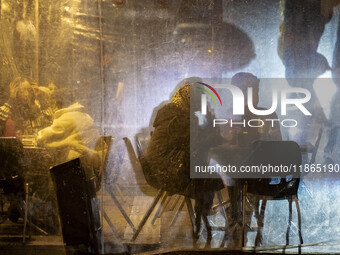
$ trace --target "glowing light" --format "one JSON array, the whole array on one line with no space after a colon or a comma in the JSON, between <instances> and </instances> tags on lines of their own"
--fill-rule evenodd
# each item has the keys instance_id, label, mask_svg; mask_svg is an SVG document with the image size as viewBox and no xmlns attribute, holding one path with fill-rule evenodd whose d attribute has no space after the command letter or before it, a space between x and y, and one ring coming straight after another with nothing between
<instances>
[{"instance_id":1,"label":"glowing light","mask_svg":"<svg viewBox=\"0 0 340 255\"><path fill-rule=\"evenodd\" d=\"M209 48L208 53L212 53L212 50L210 49Z\"/></svg>"},{"instance_id":2,"label":"glowing light","mask_svg":"<svg viewBox=\"0 0 340 255\"><path fill-rule=\"evenodd\" d=\"M71 8L67 6L63 8L66 10L64 11L69 11L70 9Z\"/></svg>"},{"instance_id":3,"label":"glowing light","mask_svg":"<svg viewBox=\"0 0 340 255\"><path fill-rule=\"evenodd\" d=\"M68 18L63 18L63 20L67 23L72 23L72 21Z\"/></svg>"},{"instance_id":4,"label":"glowing light","mask_svg":"<svg viewBox=\"0 0 340 255\"><path fill-rule=\"evenodd\" d=\"M112 0L112 3L115 4L122 4L125 2L122 0Z\"/></svg>"},{"instance_id":5,"label":"glowing light","mask_svg":"<svg viewBox=\"0 0 340 255\"><path fill-rule=\"evenodd\" d=\"M112 5L115 6L120 6L124 5L124 2L126 1L122 0L110 0L112 1Z\"/></svg>"},{"instance_id":6,"label":"glowing light","mask_svg":"<svg viewBox=\"0 0 340 255\"><path fill-rule=\"evenodd\" d=\"M10 9L9 5L5 2L2 2L1 7L2 10L5 11L9 11Z\"/></svg>"},{"instance_id":7,"label":"glowing light","mask_svg":"<svg viewBox=\"0 0 340 255\"><path fill-rule=\"evenodd\" d=\"M323 74L318 77L319 78L332 78L331 70L330 72L329 70L323 73Z\"/></svg>"}]
</instances>

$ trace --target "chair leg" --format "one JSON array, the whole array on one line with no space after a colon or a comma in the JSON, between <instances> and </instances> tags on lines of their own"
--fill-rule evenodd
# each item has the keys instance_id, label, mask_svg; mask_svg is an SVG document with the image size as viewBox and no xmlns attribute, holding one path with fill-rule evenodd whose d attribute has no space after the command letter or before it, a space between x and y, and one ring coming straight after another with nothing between
<instances>
[{"instance_id":1,"label":"chair leg","mask_svg":"<svg viewBox=\"0 0 340 255\"><path fill-rule=\"evenodd\" d=\"M296 205L297 210L298 222L299 240L300 238L299 253L300 255L301 253L301 246L303 243L302 233L301 228L301 212L299 204L298 198L295 196L294 200Z\"/></svg>"},{"instance_id":2,"label":"chair leg","mask_svg":"<svg viewBox=\"0 0 340 255\"><path fill-rule=\"evenodd\" d=\"M170 211L173 211L175 208L178 202L180 201L181 197L180 195L174 195L175 199L171 206L169 208Z\"/></svg>"},{"instance_id":3,"label":"chair leg","mask_svg":"<svg viewBox=\"0 0 340 255\"><path fill-rule=\"evenodd\" d=\"M134 225L127 214L124 209L121 205L116 197L113 193L109 188L106 189L107 191L110 195L115 204L118 208L119 210L122 214L125 219L131 228L132 228L133 232L136 232L136 229Z\"/></svg>"},{"instance_id":4,"label":"chair leg","mask_svg":"<svg viewBox=\"0 0 340 255\"><path fill-rule=\"evenodd\" d=\"M196 234L195 225L195 217L193 207L191 201L189 197L185 197L185 200L187 207L190 219L192 227L192 231L194 239L195 239Z\"/></svg>"},{"instance_id":5,"label":"chair leg","mask_svg":"<svg viewBox=\"0 0 340 255\"><path fill-rule=\"evenodd\" d=\"M229 232L232 233L232 228L231 230L232 226L233 220L232 220L230 215L229 218L227 212L226 214L227 215L226 217L224 229L224 233L223 238L221 243L220 248L223 248L225 244L228 239L228 236Z\"/></svg>"},{"instance_id":6,"label":"chair leg","mask_svg":"<svg viewBox=\"0 0 340 255\"><path fill-rule=\"evenodd\" d=\"M255 246L256 248L258 246L260 231L261 233L260 229L262 225L261 224L259 204L260 200L258 196L256 198L254 211L256 220L257 220L257 232L255 240ZM251 224L251 219L250 221L250 226Z\"/></svg>"},{"instance_id":7,"label":"chair leg","mask_svg":"<svg viewBox=\"0 0 340 255\"><path fill-rule=\"evenodd\" d=\"M28 222L30 226L31 227L32 227L36 230L40 232L42 232L40 233L46 236L48 236L48 233L36 225L30 221Z\"/></svg>"},{"instance_id":8,"label":"chair leg","mask_svg":"<svg viewBox=\"0 0 340 255\"><path fill-rule=\"evenodd\" d=\"M245 245L245 211L246 207L245 204L246 200L247 184L245 184L244 186L243 184L242 195L242 247L246 246Z\"/></svg>"},{"instance_id":9,"label":"chair leg","mask_svg":"<svg viewBox=\"0 0 340 255\"><path fill-rule=\"evenodd\" d=\"M287 246L289 245L289 235L292 219L292 197L290 197L288 198L289 206L289 214L288 225L286 235L286 245L283 249L283 253L285 253L286 247Z\"/></svg>"},{"instance_id":10,"label":"chair leg","mask_svg":"<svg viewBox=\"0 0 340 255\"><path fill-rule=\"evenodd\" d=\"M218 199L219 203L218 207L219 206L222 206L223 215L225 219L226 221L227 219L227 215L226 210L224 204L228 203L226 202L228 201L223 202L223 199L221 191L220 190L216 192L217 194Z\"/></svg>"},{"instance_id":11,"label":"chair leg","mask_svg":"<svg viewBox=\"0 0 340 255\"><path fill-rule=\"evenodd\" d=\"M29 187L27 182L25 185L25 197L24 218L24 222L23 239L23 243L27 242L26 241L26 232L27 224L28 210L28 206L29 200L28 195Z\"/></svg>"},{"instance_id":12,"label":"chair leg","mask_svg":"<svg viewBox=\"0 0 340 255\"><path fill-rule=\"evenodd\" d=\"M120 188L117 184L114 184L114 189L116 190L118 194L121 198L124 203L125 203L125 199L123 194Z\"/></svg>"},{"instance_id":13,"label":"chair leg","mask_svg":"<svg viewBox=\"0 0 340 255\"><path fill-rule=\"evenodd\" d=\"M3 191L1 188L0 193L0 199L1 211L1 215L5 214L4 213L4 204L3 195Z\"/></svg>"},{"instance_id":14,"label":"chair leg","mask_svg":"<svg viewBox=\"0 0 340 255\"><path fill-rule=\"evenodd\" d=\"M31 239L32 227L32 214L30 213L28 213L29 221L28 219L29 229L29 239ZM28 205L29 207L29 204Z\"/></svg>"},{"instance_id":15,"label":"chair leg","mask_svg":"<svg viewBox=\"0 0 340 255\"><path fill-rule=\"evenodd\" d=\"M159 214L159 218L161 217L165 210L166 210L172 199L172 196L169 196L168 194L167 199L164 204L164 207L163 205Z\"/></svg>"},{"instance_id":16,"label":"chair leg","mask_svg":"<svg viewBox=\"0 0 340 255\"><path fill-rule=\"evenodd\" d=\"M180 205L170 225L171 226L173 226L175 223L178 217L180 212L183 208L186 201L185 200L184 198Z\"/></svg>"},{"instance_id":17,"label":"chair leg","mask_svg":"<svg viewBox=\"0 0 340 255\"><path fill-rule=\"evenodd\" d=\"M166 191L165 193L160 204L159 205L158 209L157 210L151 223L153 226L157 218L159 218L160 212L165 203L165 202L168 196Z\"/></svg>"},{"instance_id":18,"label":"chair leg","mask_svg":"<svg viewBox=\"0 0 340 255\"><path fill-rule=\"evenodd\" d=\"M222 203L225 211L226 213L226 219L224 229L224 235L221 243L220 248L223 248L228 239L233 240L233 242L236 242L234 241L240 237L236 237L236 229L239 224L239 222L235 216L235 206L237 209L237 205L234 203L232 203L236 200L232 198L236 195L234 193L235 188L233 188L230 186L227 187L228 195L228 200L227 200ZM221 205L215 205L217 206L213 206L213 210L214 209ZM243 203L239 203L240 206ZM241 200L243 199L239 199L237 200Z\"/></svg>"},{"instance_id":19,"label":"chair leg","mask_svg":"<svg viewBox=\"0 0 340 255\"><path fill-rule=\"evenodd\" d=\"M226 205L230 203L230 200L227 200L223 201L223 202L213 206L212 209L215 210L219 207L223 207L221 206L226 207Z\"/></svg>"},{"instance_id":20,"label":"chair leg","mask_svg":"<svg viewBox=\"0 0 340 255\"><path fill-rule=\"evenodd\" d=\"M208 218L208 214L207 216L204 212L204 214L202 214L202 218L207 231L207 238L206 247L211 247L212 235L212 228L209 223Z\"/></svg>"},{"instance_id":21,"label":"chair leg","mask_svg":"<svg viewBox=\"0 0 340 255\"><path fill-rule=\"evenodd\" d=\"M257 233L255 241L255 247L260 246L258 245L262 244L262 234L263 224L264 216L267 200L265 199L262 200L261 208L259 209L259 199L257 199L258 202L256 206L257 206L256 209L257 210L260 210L257 217Z\"/></svg>"},{"instance_id":22,"label":"chair leg","mask_svg":"<svg viewBox=\"0 0 340 255\"><path fill-rule=\"evenodd\" d=\"M110 227L112 231L116 236L120 242L122 241L119 236L119 234L117 230L114 226L107 214L103 208L103 216L106 221Z\"/></svg>"},{"instance_id":23,"label":"chair leg","mask_svg":"<svg viewBox=\"0 0 340 255\"><path fill-rule=\"evenodd\" d=\"M143 227L147 221L156 205L163 195L165 191L164 190L160 190L154 200L152 204L144 216L138 227L131 240L131 241L135 241Z\"/></svg>"},{"instance_id":24,"label":"chair leg","mask_svg":"<svg viewBox=\"0 0 340 255\"><path fill-rule=\"evenodd\" d=\"M127 244L123 243L116 228L114 226L110 219L106 213L104 209L103 210L102 212L105 219L109 225L112 231L115 235L119 242L122 243L126 253L127 252L129 251L129 250L127 246ZM102 246L102 251L104 251L103 247L105 246Z\"/></svg>"}]
</instances>

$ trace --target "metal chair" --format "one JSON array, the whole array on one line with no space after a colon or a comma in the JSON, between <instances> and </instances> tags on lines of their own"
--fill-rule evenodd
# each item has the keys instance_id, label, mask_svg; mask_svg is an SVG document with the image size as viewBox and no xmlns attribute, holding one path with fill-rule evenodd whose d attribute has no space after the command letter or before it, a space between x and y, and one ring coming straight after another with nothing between
<instances>
[{"instance_id":1,"label":"metal chair","mask_svg":"<svg viewBox=\"0 0 340 255\"><path fill-rule=\"evenodd\" d=\"M318 134L315 141L314 145L310 143L309 143L305 145L300 145L301 151L302 153L307 154L311 154L309 161L308 159L308 164L314 164L315 162L316 157L319 147L323 132L323 130L322 126L319 130Z\"/></svg>"},{"instance_id":2,"label":"metal chair","mask_svg":"<svg viewBox=\"0 0 340 255\"><path fill-rule=\"evenodd\" d=\"M255 215L257 219L257 233L255 241L255 246L258 246L262 239L262 231L265 208L267 200L283 200L287 199L289 203L289 220L286 235L286 245L289 245L289 235L292 219L292 201L294 201L296 205L298 218L298 227L300 244L303 244L301 229L301 217L298 196L298 191L300 179L300 175L298 172L293 174L291 173L286 174L280 173L280 182L276 184L272 184L270 176L266 176L268 178L256 179L248 179L243 182L242 209L242 246L245 246L245 231L246 225L245 221L246 197L248 193L254 194L256 196L255 209ZM281 165L290 166L294 166L298 167L301 163L301 153L299 145L292 141L257 141L252 144L251 155L248 164L254 166L266 165L277 166ZM262 204L259 210L259 202L262 198ZM299 246L299 250L301 253L301 246Z\"/></svg>"},{"instance_id":3,"label":"metal chair","mask_svg":"<svg viewBox=\"0 0 340 255\"><path fill-rule=\"evenodd\" d=\"M129 156L132 163L136 167L137 161L142 169L145 179L148 184L152 186L152 180L149 179L149 175L145 172L145 168L142 162L144 154L142 144L138 136L136 138L137 156L129 139L130 138L124 138L127 147L129 152ZM131 241L135 241L147 221L158 203L163 197L162 202L163 204L168 197L167 192L163 189L158 189L158 192L152 203L143 217L132 237ZM194 233L195 219L193 207L190 198L186 197L184 200L187 206L193 231L193 235ZM156 217L159 213L160 207L156 213Z\"/></svg>"},{"instance_id":4,"label":"metal chair","mask_svg":"<svg viewBox=\"0 0 340 255\"><path fill-rule=\"evenodd\" d=\"M105 190L110 196L112 200L119 210L126 221L135 233L136 229L123 207L117 198L113 191L113 187L114 183L112 183L110 178L108 177L107 166L107 162L113 139L112 136L104 136L99 143L104 142L107 146L107 150L103 158L103 161L101 167L102 168L100 172L103 173L104 177L104 186ZM118 237L118 232L105 210L102 207L102 210L104 218L109 225L113 233Z\"/></svg>"}]
</instances>

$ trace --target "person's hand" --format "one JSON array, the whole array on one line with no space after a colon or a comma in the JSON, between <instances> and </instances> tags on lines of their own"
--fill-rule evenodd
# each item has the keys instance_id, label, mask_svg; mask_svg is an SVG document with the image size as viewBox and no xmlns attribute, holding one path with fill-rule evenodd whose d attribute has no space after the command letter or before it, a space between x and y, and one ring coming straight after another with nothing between
<instances>
[{"instance_id":1,"label":"person's hand","mask_svg":"<svg viewBox=\"0 0 340 255\"><path fill-rule=\"evenodd\" d=\"M36 99L41 93L39 86L35 85L30 86L32 87L33 94Z\"/></svg>"},{"instance_id":2,"label":"person's hand","mask_svg":"<svg viewBox=\"0 0 340 255\"><path fill-rule=\"evenodd\" d=\"M23 133L22 130L17 130L16 133L16 137L20 140L22 140Z\"/></svg>"},{"instance_id":3,"label":"person's hand","mask_svg":"<svg viewBox=\"0 0 340 255\"><path fill-rule=\"evenodd\" d=\"M10 97L11 99L15 99L17 96L18 91L18 87L17 87L12 84L10 86Z\"/></svg>"}]
</instances>

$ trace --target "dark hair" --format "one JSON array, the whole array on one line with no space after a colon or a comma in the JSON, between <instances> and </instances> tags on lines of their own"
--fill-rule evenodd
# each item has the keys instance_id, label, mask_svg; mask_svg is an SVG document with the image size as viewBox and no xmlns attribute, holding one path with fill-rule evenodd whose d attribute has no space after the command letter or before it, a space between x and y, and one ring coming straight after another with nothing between
<instances>
[{"instance_id":1,"label":"dark hair","mask_svg":"<svg viewBox=\"0 0 340 255\"><path fill-rule=\"evenodd\" d=\"M32 79L28 77L17 77L10 83L10 87L17 88L23 83L27 81L31 86L33 85L37 85L37 82L36 82Z\"/></svg>"},{"instance_id":2,"label":"dark hair","mask_svg":"<svg viewBox=\"0 0 340 255\"><path fill-rule=\"evenodd\" d=\"M54 96L56 101L56 107L59 109L65 108L71 105L76 102L76 100L74 94L73 95L72 91L68 90L64 89L66 90L62 90L55 92Z\"/></svg>"},{"instance_id":3,"label":"dark hair","mask_svg":"<svg viewBox=\"0 0 340 255\"><path fill-rule=\"evenodd\" d=\"M231 80L231 84L236 86L240 88L243 92L244 91L249 87L253 87L257 86L258 87L260 81L257 77L250 73L244 72L239 72L233 76Z\"/></svg>"}]
</instances>

